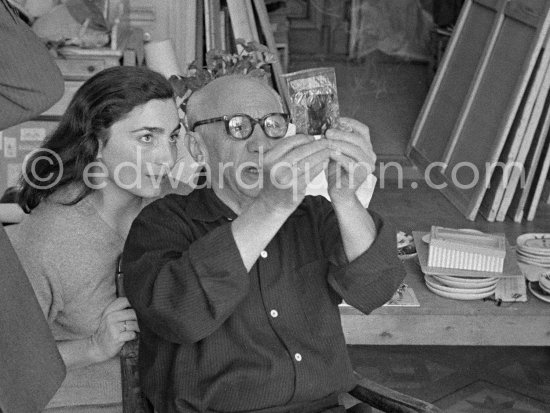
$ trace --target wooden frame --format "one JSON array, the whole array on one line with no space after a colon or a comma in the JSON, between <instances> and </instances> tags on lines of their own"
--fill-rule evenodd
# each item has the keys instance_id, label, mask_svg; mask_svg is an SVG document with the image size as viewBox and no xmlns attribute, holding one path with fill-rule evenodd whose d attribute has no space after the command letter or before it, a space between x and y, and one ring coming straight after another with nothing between
<instances>
[{"instance_id":1,"label":"wooden frame","mask_svg":"<svg viewBox=\"0 0 550 413\"><path fill-rule=\"evenodd\" d=\"M538 135L542 134L546 135L548 131L547 113L548 109L548 94L550 87L550 64L546 70L542 84L540 88L530 121L524 136L517 149L517 154L514 161L518 166L521 165L521 170L515 167L511 169L507 169L510 175L502 182L502 198L500 206L496 215L496 220L502 222L505 218L517 187L521 183L520 188L525 185L526 162L528 154L535 141L535 147L540 140ZM550 50L548 42L545 51L550 56ZM522 177L524 182L519 182Z\"/></svg>"},{"instance_id":2,"label":"wooden frame","mask_svg":"<svg viewBox=\"0 0 550 413\"><path fill-rule=\"evenodd\" d=\"M465 4L458 23L414 130L407 154L423 168L432 167L432 162L439 162L439 169L434 170L435 175L445 184L441 191L469 220L475 219L493 171L486 164L493 165L498 161L547 32L550 21L548 12L550 5L549 0L469 0ZM471 169L465 172L462 165L468 165Z\"/></svg>"},{"instance_id":3,"label":"wooden frame","mask_svg":"<svg viewBox=\"0 0 550 413\"><path fill-rule=\"evenodd\" d=\"M497 167L493 172L490 185L485 194L480 207L480 212L492 223L495 219L503 221L520 178L524 170L523 166L529 149L533 140L545 103L550 83L550 59L549 38L545 42L545 48L541 51L539 59L536 63L526 92L502 151L500 161L505 165L504 169ZM521 170L514 166L521 165Z\"/></svg>"},{"instance_id":4,"label":"wooden frame","mask_svg":"<svg viewBox=\"0 0 550 413\"><path fill-rule=\"evenodd\" d=\"M514 222L521 223L524 215L524 209L527 203L530 192L535 179L535 173L542 155L544 147L550 127L550 96L548 96L545 105L540 123L536 133L535 142L529 149L525 163L526 176L524 185L516 190L507 212L509 216Z\"/></svg>"},{"instance_id":5,"label":"wooden frame","mask_svg":"<svg viewBox=\"0 0 550 413\"><path fill-rule=\"evenodd\" d=\"M254 5L260 26L268 47L270 51L274 56L278 55L277 47L273 35L266 7L263 0L254 0L253 3L249 0L242 1L240 0L227 0L227 4L231 20L231 23L235 38L242 38L248 41L254 40L259 42L259 35L252 6ZM277 59L272 65L274 79L278 90L283 99L286 106L288 106L287 92L281 77L283 70L280 62Z\"/></svg>"},{"instance_id":6,"label":"wooden frame","mask_svg":"<svg viewBox=\"0 0 550 413\"><path fill-rule=\"evenodd\" d=\"M550 139L547 137L545 145L545 149L543 150L544 158L542 162L540 162L535 175L538 179L534 188L532 188L532 192L529 197L528 204L526 207L528 212L527 215L527 220L531 222L534 218L538 205L548 174L550 167Z\"/></svg>"},{"instance_id":7,"label":"wooden frame","mask_svg":"<svg viewBox=\"0 0 550 413\"><path fill-rule=\"evenodd\" d=\"M227 4L231 19L231 24L235 39L242 38L248 41L259 41L258 31L254 17L251 0L227 0Z\"/></svg>"}]
</instances>

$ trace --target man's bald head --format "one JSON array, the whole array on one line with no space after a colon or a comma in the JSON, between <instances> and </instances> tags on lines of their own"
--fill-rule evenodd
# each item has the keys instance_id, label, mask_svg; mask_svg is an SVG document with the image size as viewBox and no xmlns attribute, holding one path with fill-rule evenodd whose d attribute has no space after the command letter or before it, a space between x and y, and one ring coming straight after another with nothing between
<instances>
[{"instance_id":1,"label":"man's bald head","mask_svg":"<svg viewBox=\"0 0 550 413\"><path fill-rule=\"evenodd\" d=\"M228 75L216 79L192 94L187 104L186 116L190 126L200 120L229 114L231 113L224 113L227 103L241 99L267 98L276 100L281 108L278 110L283 111L282 101L279 95L268 85L258 78L244 75Z\"/></svg>"}]
</instances>

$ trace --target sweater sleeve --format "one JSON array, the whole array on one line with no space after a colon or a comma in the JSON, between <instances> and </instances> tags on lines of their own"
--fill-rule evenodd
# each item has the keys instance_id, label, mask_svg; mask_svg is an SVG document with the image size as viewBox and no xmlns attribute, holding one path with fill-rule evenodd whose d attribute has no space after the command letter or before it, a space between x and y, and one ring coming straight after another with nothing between
<instances>
[{"instance_id":1,"label":"sweater sleeve","mask_svg":"<svg viewBox=\"0 0 550 413\"><path fill-rule=\"evenodd\" d=\"M64 90L63 78L58 68L53 61L46 48L28 26L19 19L11 10L4 0L0 0L0 64L0 117L0 130L32 118L45 111L61 98Z\"/></svg>"},{"instance_id":2,"label":"sweater sleeve","mask_svg":"<svg viewBox=\"0 0 550 413\"><path fill-rule=\"evenodd\" d=\"M375 240L364 253L351 262L347 260L343 246L336 216L333 211L331 206L318 206L317 210L324 211L323 216L319 223L320 227L319 232L322 244L330 263L328 278L329 284L336 293L349 304L367 314L379 307L389 300L395 292L406 275L404 267L397 256L396 245L396 233L393 226L374 211L369 210L375 224L377 233Z\"/></svg>"},{"instance_id":3,"label":"sweater sleeve","mask_svg":"<svg viewBox=\"0 0 550 413\"><path fill-rule=\"evenodd\" d=\"M249 278L234 240L229 224L224 224L197 238L190 229L189 225L181 213L181 208L174 199L178 197L166 197L146 207L134 221L125 245L122 262L125 288L128 299L136 311L140 322L155 333L166 340L178 343L198 341L216 331L231 314L248 292Z\"/></svg>"}]
</instances>

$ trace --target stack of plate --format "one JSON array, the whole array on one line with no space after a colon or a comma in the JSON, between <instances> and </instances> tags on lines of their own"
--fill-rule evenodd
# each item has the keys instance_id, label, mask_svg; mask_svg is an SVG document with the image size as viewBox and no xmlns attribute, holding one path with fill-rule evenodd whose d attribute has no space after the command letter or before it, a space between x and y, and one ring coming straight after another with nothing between
<instances>
[{"instance_id":1,"label":"stack of plate","mask_svg":"<svg viewBox=\"0 0 550 413\"><path fill-rule=\"evenodd\" d=\"M530 264L545 268L550 268L550 234L538 233L528 233L519 236L517 239L517 250L516 250L518 261L528 264Z\"/></svg>"},{"instance_id":2,"label":"stack of plate","mask_svg":"<svg viewBox=\"0 0 550 413\"><path fill-rule=\"evenodd\" d=\"M541 275L539 281L531 281L529 284L529 288L532 293L538 298L546 302L550 302L550 272Z\"/></svg>"},{"instance_id":3,"label":"stack of plate","mask_svg":"<svg viewBox=\"0 0 550 413\"><path fill-rule=\"evenodd\" d=\"M428 289L438 295L448 298L463 300L473 300L480 299L491 296L495 291L498 280L498 277L482 278L477 278L442 275L434 275L426 274L424 278Z\"/></svg>"}]
</instances>

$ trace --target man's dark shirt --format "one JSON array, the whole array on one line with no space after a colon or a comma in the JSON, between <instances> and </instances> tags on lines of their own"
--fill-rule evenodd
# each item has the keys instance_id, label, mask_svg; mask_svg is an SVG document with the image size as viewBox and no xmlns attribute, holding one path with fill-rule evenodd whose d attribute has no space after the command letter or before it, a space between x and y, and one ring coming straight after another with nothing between
<instances>
[{"instance_id":1,"label":"man's dark shirt","mask_svg":"<svg viewBox=\"0 0 550 413\"><path fill-rule=\"evenodd\" d=\"M367 314L391 298L405 274L395 250L395 231L372 213L378 232L377 238L367 252L350 263L346 259L336 217L330 203L322 197L307 197L281 228L250 271L246 271L231 231L231 221L237 217L210 189L197 189L188 196L170 195L147 206L134 222L126 243L123 259L126 293L138 316L141 330L140 355L142 387L159 412L233 412L237 411L286 412L321 411L336 403L337 393L351 389L355 384L342 330L338 306L342 299Z\"/></svg>"}]
</instances>

